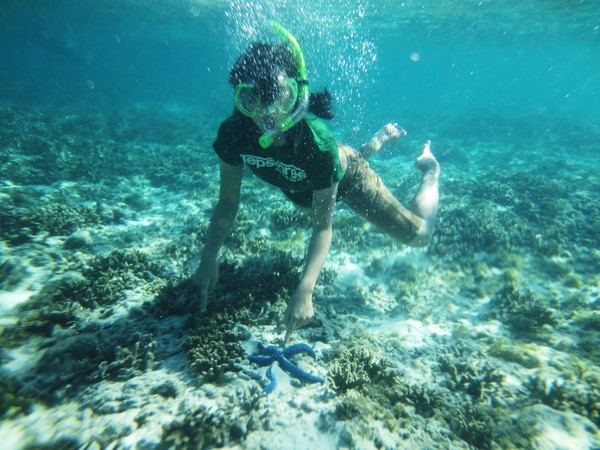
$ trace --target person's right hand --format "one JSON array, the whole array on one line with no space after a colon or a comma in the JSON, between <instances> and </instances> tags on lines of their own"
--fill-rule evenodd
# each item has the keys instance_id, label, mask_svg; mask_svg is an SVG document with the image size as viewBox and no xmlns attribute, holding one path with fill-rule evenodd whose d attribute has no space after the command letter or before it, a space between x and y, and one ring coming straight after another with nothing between
<instances>
[{"instance_id":1,"label":"person's right hand","mask_svg":"<svg viewBox=\"0 0 600 450\"><path fill-rule=\"evenodd\" d=\"M198 268L192 277L192 282L199 287L201 296L200 311L202 312L206 311L206 307L209 293L215 286L218 280L218 272L219 266L216 260L209 259L207 260L203 259Z\"/></svg>"}]
</instances>

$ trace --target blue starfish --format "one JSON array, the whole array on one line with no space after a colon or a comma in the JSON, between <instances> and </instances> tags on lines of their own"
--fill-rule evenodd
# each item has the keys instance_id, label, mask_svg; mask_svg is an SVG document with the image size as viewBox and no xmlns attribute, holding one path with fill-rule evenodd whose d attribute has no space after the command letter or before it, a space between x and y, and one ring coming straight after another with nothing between
<instances>
[{"instance_id":1,"label":"blue starfish","mask_svg":"<svg viewBox=\"0 0 600 450\"><path fill-rule=\"evenodd\" d=\"M269 366L266 374L269 382L263 391L267 394L273 391L276 386L276 381L275 376L272 370L272 365L276 360L282 369L298 379L313 383L317 382L324 383L325 379L309 374L287 359L299 353L306 353L316 359L316 355L314 351L309 345L302 343L294 344L281 351L273 345L266 347L259 342L258 349L262 355L249 355L248 360L260 366Z\"/></svg>"}]
</instances>

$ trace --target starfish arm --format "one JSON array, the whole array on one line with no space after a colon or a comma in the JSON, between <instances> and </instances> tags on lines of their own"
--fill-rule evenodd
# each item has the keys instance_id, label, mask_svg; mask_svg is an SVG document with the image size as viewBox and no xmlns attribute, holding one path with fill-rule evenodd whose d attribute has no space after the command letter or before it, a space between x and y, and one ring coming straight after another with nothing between
<instances>
[{"instance_id":1,"label":"starfish arm","mask_svg":"<svg viewBox=\"0 0 600 450\"><path fill-rule=\"evenodd\" d=\"M276 346L272 345L269 345L269 346L265 348L266 347L262 346L261 353L266 354L271 356L276 357L281 354L281 353Z\"/></svg>"},{"instance_id":2,"label":"starfish arm","mask_svg":"<svg viewBox=\"0 0 600 450\"><path fill-rule=\"evenodd\" d=\"M315 376L303 371L297 366L286 359L282 357L277 361L280 363L281 368L293 376L304 381L314 383L316 382L323 383L326 381L319 377Z\"/></svg>"},{"instance_id":3,"label":"starfish arm","mask_svg":"<svg viewBox=\"0 0 600 450\"><path fill-rule=\"evenodd\" d=\"M294 355L301 353L306 353L316 359L316 354L314 350L308 345L304 343L298 343L289 346L282 351L281 353L284 358L288 358Z\"/></svg>"},{"instance_id":4,"label":"starfish arm","mask_svg":"<svg viewBox=\"0 0 600 450\"><path fill-rule=\"evenodd\" d=\"M250 362L254 363L260 366L267 366L273 363L276 357L270 356L250 355L246 357Z\"/></svg>"},{"instance_id":5,"label":"starfish arm","mask_svg":"<svg viewBox=\"0 0 600 450\"><path fill-rule=\"evenodd\" d=\"M273 366L272 364L267 370L266 375L269 382L264 388L263 391L266 395L267 394L271 393L275 389L277 384L276 381L275 376L272 370Z\"/></svg>"}]
</instances>

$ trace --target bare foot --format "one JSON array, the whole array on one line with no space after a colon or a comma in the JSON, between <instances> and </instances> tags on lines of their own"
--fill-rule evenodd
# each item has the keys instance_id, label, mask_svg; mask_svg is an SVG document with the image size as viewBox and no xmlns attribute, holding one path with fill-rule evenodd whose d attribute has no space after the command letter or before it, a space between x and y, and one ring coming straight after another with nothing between
<instances>
[{"instance_id":1,"label":"bare foot","mask_svg":"<svg viewBox=\"0 0 600 450\"><path fill-rule=\"evenodd\" d=\"M431 171L436 176L438 176L440 172L440 168L438 163L434 156L431 152L430 147L431 142L428 139L423 146L421 155L417 159L415 163L415 167L424 174Z\"/></svg>"},{"instance_id":2,"label":"bare foot","mask_svg":"<svg viewBox=\"0 0 600 450\"><path fill-rule=\"evenodd\" d=\"M377 132L375 134L367 143L362 146L361 151L364 158L368 158L386 146L389 145L397 140L401 137L406 135L408 133L402 128L400 128L395 124L388 123Z\"/></svg>"}]
</instances>

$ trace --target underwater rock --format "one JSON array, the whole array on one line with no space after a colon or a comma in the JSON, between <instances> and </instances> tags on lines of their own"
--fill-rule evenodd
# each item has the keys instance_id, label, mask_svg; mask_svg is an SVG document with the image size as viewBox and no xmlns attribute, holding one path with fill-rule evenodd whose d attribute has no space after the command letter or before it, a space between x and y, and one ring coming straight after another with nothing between
<instances>
[{"instance_id":1,"label":"underwater rock","mask_svg":"<svg viewBox=\"0 0 600 450\"><path fill-rule=\"evenodd\" d=\"M506 361L519 364L526 368L531 369L540 367L541 363L540 359L537 355L534 347L530 345L519 343L512 344L511 341L495 341L490 345L488 350L489 354L495 357L500 358Z\"/></svg>"},{"instance_id":2,"label":"underwater rock","mask_svg":"<svg viewBox=\"0 0 600 450\"><path fill-rule=\"evenodd\" d=\"M125 204L126 204L132 208L136 211L141 211L150 207L151 205L151 201L139 192L132 192L126 196L123 200Z\"/></svg>"},{"instance_id":3,"label":"underwater rock","mask_svg":"<svg viewBox=\"0 0 600 450\"><path fill-rule=\"evenodd\" d=\"M176 385L171 381L166 381L154 387L150 390L151 394L159 395L165 398L176 398L179 393Z\"/></svg>"},{"instance_id":4,"label":"underwater rock","mask_svg":"<svg viewBox=\"0 0 600 450\"><path fill-rule=\"evenodd\" d=\"M85 247L89 246L93 243L93 239L90 232L86 230L78 230L73 233L68 237L64 243L64 248L71 250L79 249Z\"/></svg>"},{"instance_id":5,"label":"underwater rock","mask_svg":"<svg viewBox=\"0 0 600 450\"><path fill-rule=\"evenodd\" d=\"M98 215L103 223L107 224L113 222L115 219L115 214L112 207L108 204L103 202L97 202L97 211Z\"/></svg>"}]
</instances>

